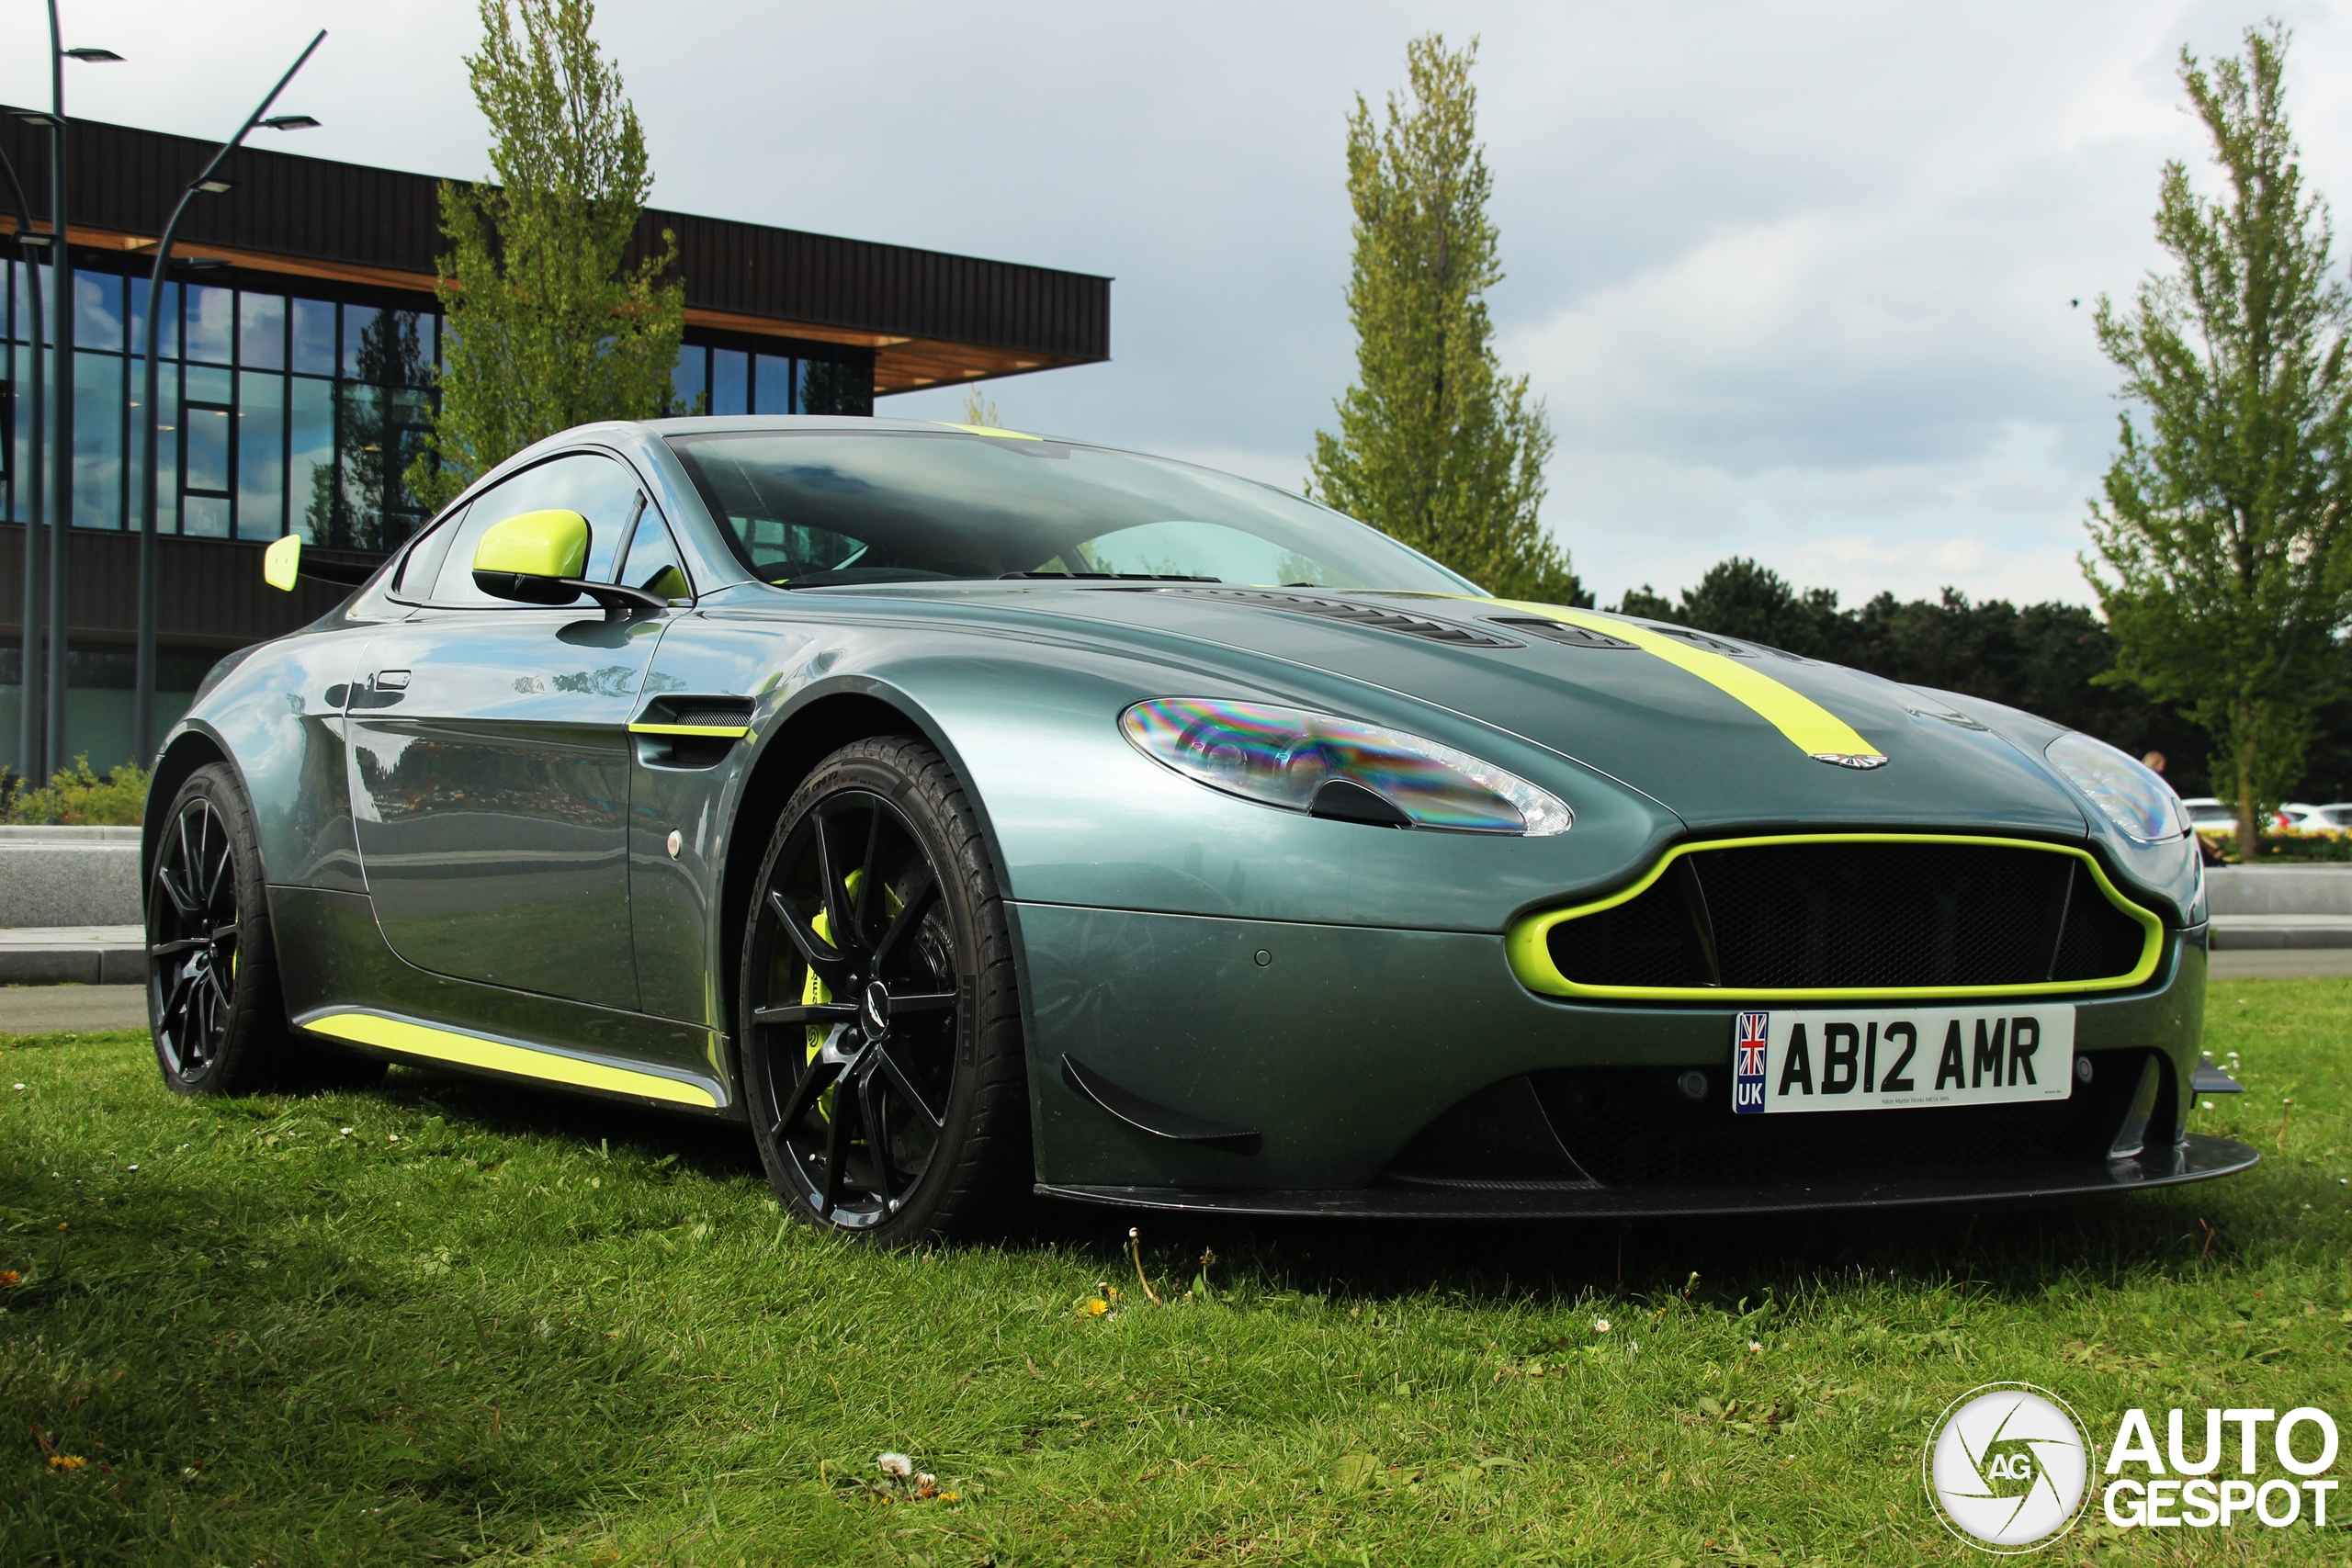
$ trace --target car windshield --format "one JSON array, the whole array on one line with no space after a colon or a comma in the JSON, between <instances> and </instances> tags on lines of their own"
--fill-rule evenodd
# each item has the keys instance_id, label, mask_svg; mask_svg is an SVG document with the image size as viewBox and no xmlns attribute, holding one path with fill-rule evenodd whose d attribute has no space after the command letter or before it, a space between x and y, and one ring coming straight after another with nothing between
<instances>
[{"instance_id":1,"label":"car windshield","mask_svg":"<svg viewBox=\"0 0 2352 1568\"><path fill-rule=\"evenodd\" d=\"M763 581L789 589L934 580L1060 579L1188 580L1271 585L1460 592L1472 586L1373 529L1267 486L1187 464L1056 441L953 432L820 431L681 434L668 439L745 564Z\"/></svg>"}]
</instances>

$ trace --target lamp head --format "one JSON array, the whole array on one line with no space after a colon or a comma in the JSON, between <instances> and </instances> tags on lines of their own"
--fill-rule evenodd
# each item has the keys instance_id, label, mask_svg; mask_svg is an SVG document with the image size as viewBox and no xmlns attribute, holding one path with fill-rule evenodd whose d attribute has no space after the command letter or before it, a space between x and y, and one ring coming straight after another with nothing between
<instances>
[{"instance_id":1,"label":"lamp head","mask_svg":"<svg viewBox=\"0 0 2352 1568\"><path fill-rule=\"evenodd\" d=\"M286 114L267 118L259 122L262 127L275 130L288 131L320 128L322 122L313 117L304 114Z\"/></svg>"},{"instance_id":2,"label":"lamp head","mask_svg":"<svg viewBox=\"0 0 2352 1568\"><path fill-rule=\"evenodd\" d=\"M64 56L87 63L98 63L123 62L124 58L114 51L101 48L81 47L62 51Z\"/></svg>"}]
</instances>

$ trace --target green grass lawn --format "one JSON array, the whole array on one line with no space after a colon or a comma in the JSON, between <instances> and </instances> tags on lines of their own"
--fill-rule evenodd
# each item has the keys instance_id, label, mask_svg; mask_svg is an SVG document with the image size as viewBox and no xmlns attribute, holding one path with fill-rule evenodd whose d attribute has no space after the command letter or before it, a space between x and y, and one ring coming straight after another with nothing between
<instances>
[{"instance_id":1,"label":"green grass lawn","mask_svg":"<svg viewBox=\"0 0 2352 1568\"><path fill-rule=\"evenodd\" d=\"M0 1287L0 1562L213 1564L538 1560L571 1562L1627 1562L1713 1564L1971 1561L1921 1502L1918 1445L1945 1404L1977 1382L2023 1378L2064 1394L2106 1443L2123 1405L2326 1406L2352 1431L2352 979L2219 984L2207 1043L2250 1087L2194 1122L2261 1145L2261 1168L2231 1182L2054 1210L1604 1225L1212 1224L1143 1216L1143 1257L1165 1306L1142 1299L1119 1213L1057 1210L1012 1245L891 1256L829 1241L782 1220L744 1140L691 1123L402 1072L370 1095L195 1103L168 1097L140 1036L0 1038L0 1269L18 1278ZM2041 1562L2345 1562L2344 1529L2114 1531L2092 1518ZM953 1498L892 1502L867 1488L881 1450L903 1450ZM1108 1315L1080 1310L1105 1280L1123 1289Z\"/></svg>"}]
</instances>

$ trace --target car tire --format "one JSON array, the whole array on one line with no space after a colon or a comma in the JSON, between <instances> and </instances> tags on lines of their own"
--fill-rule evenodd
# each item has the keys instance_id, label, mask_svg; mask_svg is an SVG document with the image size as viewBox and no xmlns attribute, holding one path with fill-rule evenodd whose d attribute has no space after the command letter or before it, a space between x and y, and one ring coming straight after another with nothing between
<instances>
[{"instance_id":1,"label":"car tire","mask_svg":"<svg viewBox=\"0 0 2352 1568\"><path fill-rule=\"evenodd\" d=\"M385 1065L321 1042L295 1042L288 1028L277 964L259 840L250 802L232 768L217 762L197 770L180 787L163 824L146 896L147 984L151 1030L163 1081L175 1093L192 1096L232 1096L288 1088L358 1088L381 1078Z\"/></svg>"},{"instance_id":2,"label":"car tire","mask_svg":"<svg viewBox=\"0 0 2352 1568\"><path fill-rule=\"evenodd\" d=\"M944 759L918 738L885 737L848 744L821 761L789 798L763 856L745 924L739 1008L744 1092L760 1156L785 1209L808 1222L889 1247L934 1236L1001 1232L1025 1205L1031 1181L1027 1094L1016 982L1002 896L967 794Z\"/></svg>"}]
</instances>

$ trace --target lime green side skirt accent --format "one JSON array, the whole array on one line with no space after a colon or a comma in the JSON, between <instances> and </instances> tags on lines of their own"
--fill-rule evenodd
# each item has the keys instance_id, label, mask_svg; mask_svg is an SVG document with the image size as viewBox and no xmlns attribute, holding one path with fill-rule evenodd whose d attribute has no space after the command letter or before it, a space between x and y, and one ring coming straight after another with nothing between
<instances>
[{"instance_id":1,"label":"lime green side skirt accent","mask_svg":"<svg viewBox=\"0 0 2352 1568\"><path fill-rule=\"evenodd\" d=\"M705 1109L716 1109L718 1101L707 1089L690 1082L571 1056L542 1047L527 1046L375 1013L347 1010L329 1011L301 1021L300 1028L395 1053L625 1095L653 1099Z\"/></svg>"},{"instance_id":2,"label":"lime green side skirt accent","mask_svg":"<svg viewBox=\"0 0 2352 1568\"><path fill-rule=\"evenodd\" d=\"M1669 849L1640 881L1607 897L1568 908L1531 914L1514 923L1505 937L1509 964L1521 984L1541 994L1578 998L1708 1001L1723 1005L1749 1001L1894 1000L2003 996L2060 995L2119 989L2141 984L2153 975L2163 952L2164 925L2158 916L2124 897L2095 858L2085 850L2031 840L1978 836L1890 833L1830 833L1766 836L1690 842ZM2142 926L2145 935L2138 964L2126 975L2089 979L1987 986L1826 987L1652 987L1583 984L1562 975L1551 958L1547 936L1558 925L1627 903L1651 887L1681 855L1707 851L1771 845L1855 842L1995 846L2072 856L2084 863L2109 903Z\"/></svg>"},{"instance_id":3,"label":"lime green side skirt accent","mask_svg":"<svg viewBox=\"0 0 2352 1568\"><path fill-rule=\"evenodd\" d=\"M652 722L629 723L628 729L630 734L699 737L728 739L741 739L752 733L749 726L715 726L670 724Z\"/></svg>"}]
</instances>

